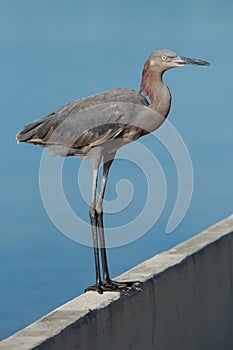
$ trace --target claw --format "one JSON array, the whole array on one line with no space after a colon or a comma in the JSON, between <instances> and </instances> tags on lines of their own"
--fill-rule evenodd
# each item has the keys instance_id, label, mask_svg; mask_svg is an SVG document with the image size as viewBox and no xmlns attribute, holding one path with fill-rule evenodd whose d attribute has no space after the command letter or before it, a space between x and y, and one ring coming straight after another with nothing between
<instances>
[{"instance_id":1,"label":"claw","mask_svg":"<svg viewBox=\"0 0 233 350\"><path fill-rule=\"evenodd\" d=\"M85 292L90 291L95 291L99 293L99 294L103 294L103 292L118 292L123 295L128 296L131 290L141 291L141 288L136 285L140 283L141 282L136 281L124 282L120 282L112 280L106 280L96 285L94 285L89 287L85 289Z\"/></svg>"},{"instance_id":2,"label":"claw","mask_svg":"<svg viewBox=\"0 0 233 350\"><path fill-rule=\"evenodd\" d=\"M91 291L95 291L99 293L99 294L103 294L104 290L102 289L102 285L98 284L100 285L95 285L87 287L84 292L87 293L85 292Z\"/></svg>"}]
</instances>

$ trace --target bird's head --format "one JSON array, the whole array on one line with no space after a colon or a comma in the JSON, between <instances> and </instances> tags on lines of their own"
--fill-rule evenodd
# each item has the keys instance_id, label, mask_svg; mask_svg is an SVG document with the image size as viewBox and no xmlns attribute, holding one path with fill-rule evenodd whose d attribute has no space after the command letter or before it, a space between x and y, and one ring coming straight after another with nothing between
<instances>
[{"instance_id":1,"label":"bird's head","mask_svg":"<svg viewBox=\"0 0 233 350\"><path fill-rule=\"evenodd\" d=\"M163 72L169 69L177 67L180 67L188 64L195 65L209 66L210 64L209 62L197 59L192 58L188 58L177 55L176 53L169 50L163 49L159 49L161 50L154 51L150 56L148 60L149 66L151 68L155 67L154 68Z\"/></svg>"}]
</instances>

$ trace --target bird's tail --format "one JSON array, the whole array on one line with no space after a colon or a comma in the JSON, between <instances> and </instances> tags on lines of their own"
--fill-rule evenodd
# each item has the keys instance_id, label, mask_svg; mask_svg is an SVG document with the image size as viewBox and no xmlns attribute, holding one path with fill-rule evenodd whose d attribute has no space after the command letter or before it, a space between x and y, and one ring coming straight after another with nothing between
<instances>
[{"instance_id":1,"label":"bird's tail","mask_svg":"<svg viewBox=\"0 0 233 350\"><path fill-rule=\"evenodd\" d=\"M36 120L32 122L24 127L23 128L23 129L18 132L16 136L16 140L19 142L29 142L30 144L30 140L34 140L37 139L37 133L42 123L42 121L40 120Z\"/></svg>"}]
</instances>

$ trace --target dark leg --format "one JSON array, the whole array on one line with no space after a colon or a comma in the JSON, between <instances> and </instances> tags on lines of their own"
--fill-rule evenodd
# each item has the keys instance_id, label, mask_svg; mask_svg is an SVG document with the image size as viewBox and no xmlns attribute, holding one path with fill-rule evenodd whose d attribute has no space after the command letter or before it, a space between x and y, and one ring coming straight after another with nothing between
<instances>
[{"instance_id":1,"label":"dark leg","mask_svg":"<svg viewBox=\"0 0 233 350\"><path fill-rule=\"evenodd\" d=\"M106 247L104 234L103 219L103 213L97 213L97 220L99 232L100 249L102 262L103 278L102 287L104 291L117 291L123 294L127 295L131 288L132 289L140 290L141 289L137 287L138 282L133 281L121 282L115 281L110 279L107 260Z\"/></svg>"},{"instance_id":2,"label":"dark leg","mask_svg":"<svg viewBox=\"0 0 233 350\"><path fill-rule=\"evenodd\" d=\"M95 263L96 275L96 285L89 287L84 291L87 291L94 290L102 294L103 292L102 287L101 289L102 281L101 283L100 264L99 257L98 240L97 223L96 202L96 191L97 189L98 171L101 159L100 155L93 163L93 177L92 192L92 196L90 210L90 217L92 233Z\"/></svg>"},{"instance_id":3,"label":"dark leg","mask_svg":"<svg viewBox=\"0 0 233 350\"><path fill-rule=\"evenodd\" d=\"M91 208L90 211L90 218L92 230L93 243L94 253L95 264L96 276L96 285L91 286L85 289L87 290L84 291L96 291L101 294L103 293L102 286L101 276L100 269L99 253L98 242L97 223L97 214L95 210L96 209Z\"/></svg>"},{"instance_id":4,"label":"dark leg","mask_svg":"<svg viewBox=\"0 0 233 350\"><path fill-rule=\"evenodd\" d=\"M107 181L108 174L115 155L115 153L107 156L109 158L104 157L103 161L104 163L103 175L100 188L98 200L96 207L97 217L97 222L99 233L99 237L101 257L102 261L103 279L103 289L107 291L118 291L125 294L132 288L139 290L136 286L137 282L119 282L111 280L110 278L107 261L106 248L104 233L103 218L103 212L102 207L104 195L105 190Z\"/></svg>"},{"instance_id":5,"label":"dark leg","mask_svg":"<svg viewBox=\"0 0 233 350\"><path fill-rule=\"evenodd\" d=\"M110 154L107 158L106 155L103 159L103 173L100 190L99 192L98 201L96 206L97 216L98 214L97 222L99 231L100 247L102 261L103 273L104 282L109 281L110 281L109 273L108 268L106 252L106 247L104 235L103 216L103 207L102 209L104 195L106 187L109 170L111 166L115 156L115 153Z\"/></svg>"}]
</instances>

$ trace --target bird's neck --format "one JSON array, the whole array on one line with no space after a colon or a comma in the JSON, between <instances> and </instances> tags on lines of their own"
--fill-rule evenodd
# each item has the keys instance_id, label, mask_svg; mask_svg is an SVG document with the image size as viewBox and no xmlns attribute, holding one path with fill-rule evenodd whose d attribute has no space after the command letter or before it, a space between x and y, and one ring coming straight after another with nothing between
<instances>
[{"instance_id":1,"label":"bird's neck","mask_svg":"<svg viewBox=\"0 0 233 350\"><path fill-rule=\"evenodd\" d=\"M161 114L165 119L169 112L171 103L171 95L169 90L167 86L163 83L162 78L163 72L159 71L154 68L150 69L145 65L142 75L142 79L140 91L142 94L148 96L150 100L150 108Z\"/></svg>"}]
</instances>

